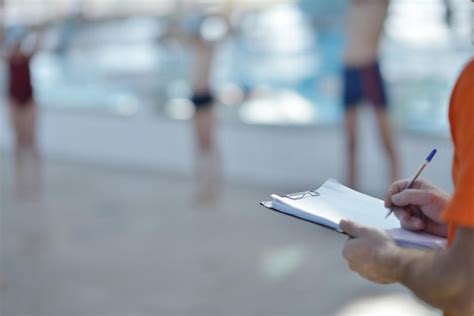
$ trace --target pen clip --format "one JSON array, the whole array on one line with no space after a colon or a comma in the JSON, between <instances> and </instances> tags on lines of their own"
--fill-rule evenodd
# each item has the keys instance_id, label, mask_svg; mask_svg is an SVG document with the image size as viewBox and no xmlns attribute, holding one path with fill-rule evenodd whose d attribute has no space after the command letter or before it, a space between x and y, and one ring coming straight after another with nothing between
<instances>
[{"instance_id":1,"label":"pen clip","mask_svg":"<svg viewBox=\"0 0 474 316\"><path fill-rule=\"evenodd\" d=\"M313 197L320 196L320 193L315 190L310 190L306 191L295 193L288 194L283 196L284 197L294 200L299 200L303 199L307 197Z\"/></svg>"}]
</instances>

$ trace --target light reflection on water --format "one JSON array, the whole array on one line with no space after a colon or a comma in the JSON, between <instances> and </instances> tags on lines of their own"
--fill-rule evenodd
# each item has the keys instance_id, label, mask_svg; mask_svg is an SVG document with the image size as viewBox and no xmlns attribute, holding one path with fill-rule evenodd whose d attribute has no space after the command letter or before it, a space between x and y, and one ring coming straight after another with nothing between
<instances>
[{"instance_id":1,"label":"light reflection on water","mask_svg":"<svg viewBox=\"0 0 474 316\"><path fill-rule=\"evenodd\" d=\"M242 21L240 35L227 40L219 47L214 63L213 84L218 89L230 84L239 86L243 89L263 88L271 92L264 97L253 99L239 107L222 107L223 116L251 123L282 124L336 124L341 118L339 71L341 67L340 58L343 45L343 5L346 0L340 0L331 6L322 1L302 1L306 17L297 6L288 4L278 5L257 14L250 15ZM159 39L164 27L160 20L148 18L134 18L128 20L104 22L100 24L80 26L72 37L68 53L59 55L44 52L35 58L33 65L36 91L41 104L48 107L85 109L132 115L141 106L154 106L161 110L169 108L169 98L187 98L190 89L183 85L189 75L190 55L176 42L164 42ZM440 1L418 1L402 0L392 2L381 52L383 70L389 84L392 110L397 120L410 129L443 133L447 131L446 110L450 90L459 70L470 54L468 2L456 0L455 22L451 31L443 21L444 11ZM320 24L315 32L311 26L312 16L321 19L325 9L335 17L330 25ZM190 117L173 111L165 111L181 118ZM49 37L55 37L53 30Z\"/></svg>"}]
</instances>

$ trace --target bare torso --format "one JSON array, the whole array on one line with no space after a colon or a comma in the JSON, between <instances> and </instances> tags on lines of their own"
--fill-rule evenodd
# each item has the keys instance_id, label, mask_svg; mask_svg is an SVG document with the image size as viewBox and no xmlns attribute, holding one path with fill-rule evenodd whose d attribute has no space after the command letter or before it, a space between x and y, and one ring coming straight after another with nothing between
<instances>
[{"instance_id":1,"label":"bare torso","mask_svg":"<svg viewBox=\"0 0 474 316\"><path fill-rule=\"evenodd\" d=\"M211 42L207 41L203 39L192 39L193 59L192 84L193 91L196 93L204 93L209 92L210 88L210 80L214 48L215 44Z\"/></svg>"},{"instance_id":2,"label":"bare torso","mask_svg":"<svg viewBox=\"0 0 474 316\"><path fill-rule=\"evenodd\" d=\"M346 64L355 66L366 65L374 61L377 57L380 38L384 28L384 24L388 6L388 0L351 0L349 6L347 32L347 42L344 57Z\"/></svg>"}]
</instances>

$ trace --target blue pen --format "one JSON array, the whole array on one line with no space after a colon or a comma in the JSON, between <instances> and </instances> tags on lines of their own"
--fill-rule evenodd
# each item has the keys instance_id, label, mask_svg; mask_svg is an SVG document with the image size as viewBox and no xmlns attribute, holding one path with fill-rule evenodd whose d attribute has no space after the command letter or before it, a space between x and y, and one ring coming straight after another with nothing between
<instances>
[{"instance_id":1,"label":"blue pen","mask_svg":"<svg viewBox=\"0 0 474 316\"><path fill-rule=\"evenodd\" d=\"M425 160L422 164L413 178L410 182L406 187L405 190L408 189L410 189L414 184L417 179L421 173L431 161L437 152L436 148L435 150L434 148L428 156L427 156ZM392 211L393 213L394 206L392 206L386 215L385 218L389 218L387 217L391 215Z\"/></svg>"}]
</instances>

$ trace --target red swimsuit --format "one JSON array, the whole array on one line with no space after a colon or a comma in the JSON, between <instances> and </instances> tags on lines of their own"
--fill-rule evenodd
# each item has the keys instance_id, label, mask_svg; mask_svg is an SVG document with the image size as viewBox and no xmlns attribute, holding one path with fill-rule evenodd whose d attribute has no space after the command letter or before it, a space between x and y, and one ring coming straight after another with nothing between
<instances>
[{"instance_id":1,"label":"red swimsuit","mask_svg":"<svg viewBox=\"0 0 474 316\"><path fill-rule=\"evenodd\" d=\"M8 88L9 97L15 101L18 106L23 106L28 104L33 98L33 90L31 81L30 64L30 58L26 56L11 56L9 59L9 90Z\"/></svg>"}]
</instances>

